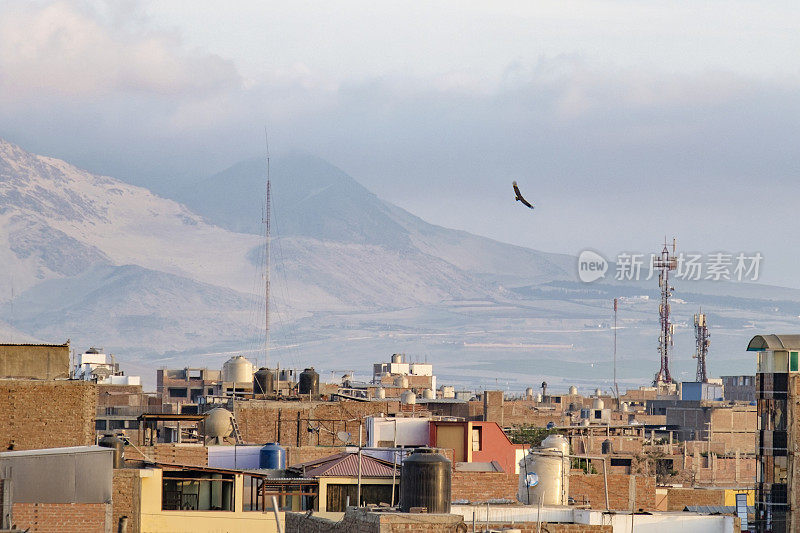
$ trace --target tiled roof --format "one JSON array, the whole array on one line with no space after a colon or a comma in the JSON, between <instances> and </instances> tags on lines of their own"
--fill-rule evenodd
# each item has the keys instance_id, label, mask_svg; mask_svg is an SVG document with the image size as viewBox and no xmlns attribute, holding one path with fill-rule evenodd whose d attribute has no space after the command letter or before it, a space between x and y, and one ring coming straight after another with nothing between
<instances>
[{"instance_id":1,"label":"tiled roof","mask_svg":"<svg viewBox=\"0 0 800 533\"><path fill-rule=\"evenodd\" d=\"M304 472L303 476L312 478L328 476L357 477L359 469L358 453L341 453L317 460L295 465L291 469ZM392 463L375 458L366 454L362 454L361 463L361 477L393 477L393 467Z\"/></svg>"}]
</instances>

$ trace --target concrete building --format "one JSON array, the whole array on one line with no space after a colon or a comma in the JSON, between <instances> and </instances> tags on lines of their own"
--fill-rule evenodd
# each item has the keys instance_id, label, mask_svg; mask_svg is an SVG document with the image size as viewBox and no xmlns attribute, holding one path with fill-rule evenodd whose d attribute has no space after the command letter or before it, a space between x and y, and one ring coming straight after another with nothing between
<instances>
[{"instance_id":1,"label":"concrete building","mask_svg":"<svg viewBox=\"0 0 800 533\"><path fill-rule=\"evenodd\" d=\"M180 369L157 369L157 392L164 404L171 403L180 405L186 403L196 403L201 396L221 394L222 372L219 370L210 370L206 368L187 368Z\"/></svg>"},{"instance_id":2,"label":"concrete building","mask_svg":"<svg viewBox=\"0 0 800 533\"><path fill-rule=\"evenodd\" d=\"M68 341L62 345L48 344L0 344L0 378L29 379L51 380L56 379L67 379L70 375L70 345Z\"/></svg>"},{"instance_id":3,"label":"concrete building","mask_svg":"<svg viewBox=\"0 0 800 533\"><path fill-rule=\"evenodd\" d=\"M755 376L749 375L739 375L737 376L721 376L724 386L724 396L726 401L756 402L756 395Z\"/></svg>"},{"instance_id":4,"label":"concrete building","mask_svg":"<svg viewBox=\"0 0 800 533\"><path fill-rule=\"evenodd\" d=\"M119 368L119 364L114 361L113 355L108 355L103 353L99 349L92 347L84 353L80 355L73 369L72 375L73 379L89 381L94 381L101 385L141 386L141 378L138 376L126 376Z\"/></svg>"},{"instance_id":5,"label":"concrete building","mask_svg":"<svg viewBox=\"0 0 800 533\"><path fill-rule=\"evenodd\" d=\"M429 389L433 391L437 390L436 381L436 376L433 374L432 365L425 363L410 363L406 362L405 354L392 354L391 362L385 363L375 363L373 366L373 383L377 384L394 385L417 390Z\"/></svg>"},{"instance_id":6,"label":"concrete building","mask_svg":"<svg viewBox=\"0 0 800 533\"><path fill-rule=\"evenodd\" d=\"M800 335L756 335L748 344L747 350L755 353L757 362L756 373L756 391L758 418L756 501L756 531L762 532L787 533L797 531L800 526L800 467L796 460L796 444L799 430L798 419L800 412L796 401L800 398Z\"/></svg>"}]
</instances>

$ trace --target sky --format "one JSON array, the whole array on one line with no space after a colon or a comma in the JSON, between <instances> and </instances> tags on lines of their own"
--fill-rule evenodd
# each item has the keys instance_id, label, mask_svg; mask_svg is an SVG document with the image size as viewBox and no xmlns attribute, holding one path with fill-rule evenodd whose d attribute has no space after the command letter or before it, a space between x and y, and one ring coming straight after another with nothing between
<instances>
[{"instance_id":1,"label":"sky","mask_svg":"<svg viewBox=\"0 0 800 533\"><path fill-rule=\"evenodd\" d=\"M0 0L0 136L33 152L45 154L170 195L245 158L264 153L263 127L268 127L272 153L306 152L328 159L384 199L397 204L431 222L546 251L576 254L588 247L612 257L622 252L656 252L665 236L676 237L681 251L762 253L762 281L800 288L793 245L799 229L795 198L800 194L798 143L800 120L800 5L796 2L537 1L341 2L195 1L31 2ZM532 212L513 202L512 179L537 208Z\"/></svg>"}]
</instances>

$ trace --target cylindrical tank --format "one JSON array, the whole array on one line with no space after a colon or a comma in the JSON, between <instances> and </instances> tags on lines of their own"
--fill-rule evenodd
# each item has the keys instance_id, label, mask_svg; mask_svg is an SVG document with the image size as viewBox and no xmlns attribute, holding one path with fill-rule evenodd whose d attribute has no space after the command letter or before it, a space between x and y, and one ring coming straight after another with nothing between
<instances>
[{"instance_id":1,"label":"cylindrical tank","mask_svg":"<svg viewBox=\"0 0 800 533\"><path fill-rule=\"evenodd\" d=\"M596 397L600 397L602 393L601 389L600 388L596 388L595 391L595 395Z\"/></svg>"},{"instance_id":2,"label":"cylindrical tank","mask_svg":"<svg viewBox=\"0 0 800 533\"><path fill-rule=\"evenodd\" d=\"M422 395L424 399L433 399L436 397L435 396L434 392L430 389L424 389Z\"/></svg>"},{"instance_id":3,"label":"cylindrical tank","mask_svg":"<svg viewBox=\"0 0 800 533\"><path fill-rule=\"evenodd\" d=\"M222 375L222 380L225 382L242 383L250 383L253 378L253 364L241 355L232 357L223 364Z\"/></svg>"},{"instance_id":4,"label":"cylindrical tank","mask_svg":"<svg viewBox=\"0 0 800 533\"><path fill-rule=\"evenodd\" d=\"M570 386L569 389L569 395L578 395L578 390L576 386Z\"/></svg>"},{"instance_id":5,"label":"cylindrical tank","mask_svg":"<svg viewBox=\"0 0 800 533\"><path fill-rule=\"evenodd\" d=\"M629 405L627 402L623 402L621 408L622 412L629 412Z\"/></svg>"},{"instance_id":6,"label":"cylindrical tank","mask_svg":"<svg viewBox=\"0 0 800 533\"><path fill-rule=\"evenodd\" d=\"M391 362L397 364L402 364L404 361L404 354L400 353L395 353L397 354L393 354L391 358Z\"/></svg>"},{"instance_id":7,"label":"cylindrical tank","mask_svg":"<svg viewBox=\"0 0 800 533\"><path fill-rule=\"evenodd\" d=\"M301 395L307 395L309 394L314 397L319 396L319 376L313 367L304 369L299 376L299 381L298 390Z\"/></svg>"},{"instance_id":8,"label":"cylindrical tank","mask_svg":"<svg viewBox=\"0 0 800 533\"><path fill-rule=\"evenodd\" d=\"M613 442L609 439L607 439L602 442L601 447L602 454L611 454L613 450Z\"/></svg>"},{"instance_id":9,"label":"cylindrical tank","mask_svg":"<svg viewBox=\"0 0 800 533\"><path fill-rule=\"evenodd\" d=\"M113 457L113 468L124 468L124 442L113 434L106 434L98 441L98 445L102 447L112 448L114 450Z\"/></svg>"},{"instance_id":10,"label":"cylindrical tank","mask_svg":"<svg viewBox=\"0 0 800 533\"><path fill-rule=\"evenodd\" d=\"M567 505L569 490L569 469L570 465L568 440L560 435L551 435L545 439L540 447L534 450L521 460L517 499L524 504L537 505L541 502L542 505Z\"/></svg>"},{"instance_id":11,"label":"cylindrical tank","mask_svg":"<svg viewBox=\"0 0 800 533\"><path fill-rule=\"evenodd\" d=\"M219 444L224 439L228 437L232 434L233 430L232 418L233 414L226 409L218 407L213 409L208 412L204 421L204 430L206 438L215 439Z\"/></svg>"},{"instance_id":12,"label":"cylindrical tank","mask_svg":"<svg viewBox=\"0 0 800 533\"><path fill-rule=\"evenodd\" d=\"M413 507L425 507L428 513L439 513L446 514L450 513L451 495L451 461L429 448L420 448L402 462L400 490L400 510L407 513Z\"/></svg>"},{"instance_id":13,"label":"cylindrical tank","mask_svg":"<svg viewBox=\"0 0 800 533\"><path fill-rule=\"evenodd\" d=\"M274 375L272 370L262 367L254 374L253 385L253 394L271 394L275 392L274 381Z\"/></svg>"},{"instance_id":14,"label":"cylindrical tank","mask_svg":"<svg viewBox=\"0 0 800 533\"><path fill-rule=\"evenodd\" d=\"M529 400L533 399L534 393L534 389L530 387L527 387L525 391L525 398Z\"/></svg>"},{"instance_id":15,"label":"cylindrical tank","mask_svg":"<svg viewBox=\"0 0 800 533\"><path fill-rule=\"evenodd\" d=\"M409 382L408 378L404 375L400 376L397 376L394 381L394 385L398 387L404 388L408 388L409 384Z\"/></svg>"},{"instance_id":16,"label":"cylindrical tank","mask_svg":"<svg viewBox=\"0 0 800 533\"><path fill-rule=\"evenodd\" d=\"M598 397L593 400L592 404L592 408L596 410L600 409L604 409L604 404L603 400Z\"/></svg>"},{"instance_id":17,"label":"cylindrical tank","mask_svg":"<svg viewBox=\"0 0 800 533\"><path fill-rule=\"evenodd\" d=\"M401 404L411 405L416 404L416 394L409 390L401 394Z\"/></svg>"},{"instance_id":18,"label":"cylindrical tank","mask_svg":"<svg viewBox=\"0 0 800 533\"><path fill-rule=\"evenodd\" d=\"M536 395L536 401L537 403L541 403L543 399L541 392Z\"/></svg>"},{"instance_id":19,"label":"cylindrical tank","mask_svg":"<svg viewBox=\"0 0 800 533\"><path fill-rule=\"evenodd\" d=\"M282 447L279 443L272 442L266 444L260 449L259 456L259 468L266 469L286 469L286 449Z\"/></svg>"}]
</instances>

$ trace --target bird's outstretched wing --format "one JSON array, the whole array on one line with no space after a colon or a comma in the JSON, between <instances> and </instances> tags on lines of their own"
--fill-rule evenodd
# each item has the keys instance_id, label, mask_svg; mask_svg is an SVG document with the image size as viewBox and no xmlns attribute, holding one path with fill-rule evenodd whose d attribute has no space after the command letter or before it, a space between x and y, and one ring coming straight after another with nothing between
<instances>
[{"instance_id":1,"label":"bird's outstretched wing","mask_svg":"<svg viewBox=\"0 0 800 533\"><path fill-rule=\"evenodd\" d=\"M521 194L516 181L513 181L512 184L516 197L516 201L520 201L521 203L529 208L534 209L534 206L526 200L525 199Z\"/></svg>"}]
</instances>

